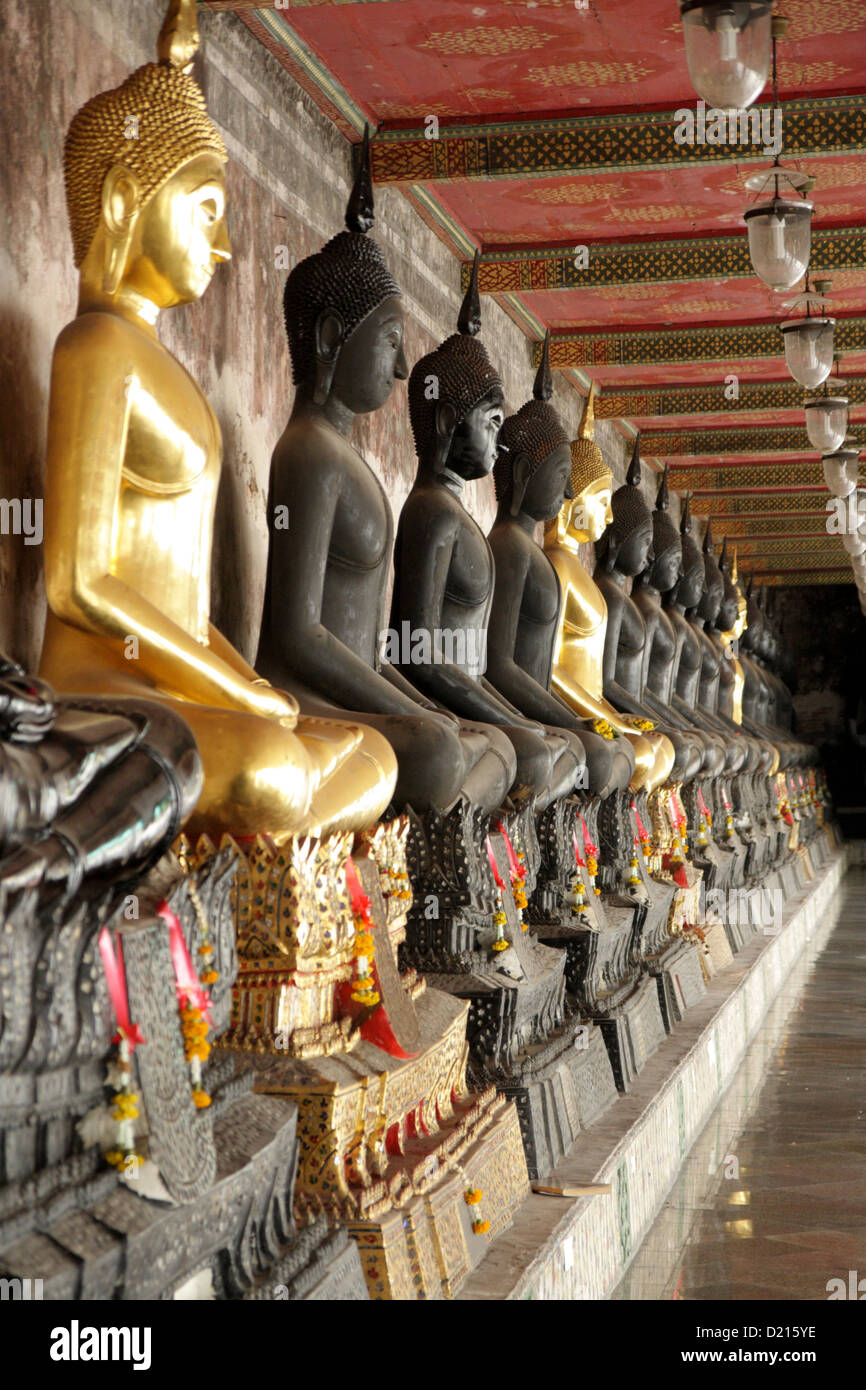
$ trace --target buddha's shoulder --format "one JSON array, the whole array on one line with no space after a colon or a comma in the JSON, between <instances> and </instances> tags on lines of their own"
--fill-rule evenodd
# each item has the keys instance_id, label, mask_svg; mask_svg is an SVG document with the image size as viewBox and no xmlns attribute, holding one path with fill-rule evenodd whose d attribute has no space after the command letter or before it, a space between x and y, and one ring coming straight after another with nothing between
<instances>
[{"instance_id":1,"label":"buddha's shoulder","mask_svg":"<svg viewBox=\"0 0 866 1390\"><path fill-rule=\"evenodd\" d=\"M95 352L109 352L113 355L104 359L119 367L129 355L138 355L145 349L155 349L162 355L169 356L167 349L144 334L143 330L118 315L103 311L89 311L79 315L64 327L57 339L55 347L55 357L67 357L72 354L88 356Z\"/></svg>"},{"instance_id":2,"label":"buddha's shoulder","mask_svg":"<svg viewBox=\"0 0 866 1390\"><path fill-rule=\"evenodd\" d=\"M453 530L472 520L460 501L445 488L436 483L416 482L409 494L400 517L414 524L435 522L441 525L448 524Z\"/></svg>"},{"instance_id":3,"label":"buddha's shoulder","mask_svg":"<svg viewBox=\"0 0 866 1390\"><path fill-rule=\"evenodd\" d=\"M273 451L272 462L275 469L289 471L296 467L315 466L317 479L332 481L345 474L348 469L351 473L366 471L367 467L346 440L325 421L308 417L289 420Z\"/></svg>"}]
</instances>

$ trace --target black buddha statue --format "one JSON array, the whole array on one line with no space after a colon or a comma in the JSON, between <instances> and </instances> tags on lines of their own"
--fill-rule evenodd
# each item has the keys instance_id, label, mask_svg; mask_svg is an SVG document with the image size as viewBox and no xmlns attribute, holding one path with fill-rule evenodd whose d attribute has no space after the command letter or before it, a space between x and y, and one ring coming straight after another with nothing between
<instances>
[{"instance_id":1,"label":"black buddha statue","mask_svg":"<svg viewBox=\"0 0 866 1390\"><path fill-rule=\"evenodd\" d=\"M583 755L572 733L547 730L524 715L485 678L488 621L493 599L495 570L492 552L485 536L463 503L464 484L492 472L504 416L502 383L478 336L480 324L476 258L472 279L460 315L457 332L415 364L409 382L409 408L418 461L417 476L402 513L397 532L391 628L429 637L419 659L403 667L404 674L424 695L465 719L498 726L517 756L516 776L509 793L516 803L534 797L538 812L574 788L583 770ZM566 464L560 464L564 486Z\"/></svg>"},{"instance_id":2,"label":"black buddha statue","mask_svg":"<svg viewBox=\"0 0 866 1390\"><path fill-rule=\"evenodd\" d=\"M660 722L656 713L643 699L647 638L645 622L637 603L625 592L626 581L642 573L653 561L653 517L640 491L641 468L637 435L624 486L615 491L611 500L613 519L597 547L597 563L594 577L607 602L608 616L604 658L604 695L615 706L653 726ZM662 731L674 747L675 758L669 780L681 782L694 777L702 765L702 754L692 739L666 724Z\"/></svg>"},{"instance_id":3,"label":"black buddha statue","mask_svg":"<svg viewBox=\"0 0 866 1390\"><path fill-rule=\"evenodd\" d=\"M449 809L461 793L474 805L491 811L500 805L514 777L515 759L506 738L462 725L421 694L381 652L393 532L391 509L382 485L348 438L356 415L380 409L397 381L407 378L400 292L369 229L374 221L367 137L346 217L347 229L294 268L285 283L284 308L296 393L291 416L273 454L268 504L269 538L268 572L257 670L296 697L305 715L333 718L336 712L385 737L397 755L399 770L394 802L400 810L410 803L418 811Z\"/></svg>"},{"instance_id":4,"label":"black buddha statue","mask_svg":"<svg viewBox=\"0 0 866 1390\"><path fill-rule=\"evenodd\" d=\"M701 759L696 771L711 774L721 769L723 756L714 737L697 729L693 721L674 705L676 668L681 646L676 629L662 603L662 596L670 594L683 578L683 548L681 536L669 513L668 470L666 464L659 483L655 510L652 515L653 529L653 560L635 581L632 597L644 620L646 635L644 658L643 703L666 730L676 730L681 742L692 748L692 753ZM673 775L677 781L678 764Z\"/></svg>"},{"instance_id":5,"label":"black buddha statue","mask_svg":"<svg viewBox=\"0 0 866 1390\"><path fill-rule=\"evenodd\" d=\"M488 633L488 674L495 689L526 716L554 727L570 739L576 756L587 761L586 791L604 797L614 790L624 790L634 771L634 755L628 740L609 740L600 736L550 689L561 602L560 585L551 561L536 539L537 523L555 520L566 498L571 499L572 447L558 415L549 403L553 385L549 367L549 334L545 339L533 395L502 427L494 478L499 511L488 538L495 565L496 579Z\"/></svg>"}]
</instances>

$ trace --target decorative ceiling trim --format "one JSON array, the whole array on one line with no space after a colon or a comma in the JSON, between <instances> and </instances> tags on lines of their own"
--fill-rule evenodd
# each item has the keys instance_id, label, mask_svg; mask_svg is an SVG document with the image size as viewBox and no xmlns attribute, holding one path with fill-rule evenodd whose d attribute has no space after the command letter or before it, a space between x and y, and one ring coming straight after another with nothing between
<instances>
[{"instance_id":1,"label":"decorative ceiling trim","mask_svg":"<svg viewBox=\"0 0 866 1390\"><path fill-rule=\"evenodd\" d=\"M588 251L588 266L577 269L572 245L490 249L482 253L479 268L479 290L487 294L660 283L714 281L755 277L745 230L725 236L634 241L588 241L583 230L579 234ZM860 228L835 228L813 230L811 264L825 272L866 269L866 236ZM467 287L472 264L466 261L461 270L463 289Z\"/></svg>"},{"instance_id":2,"label":"decorative ceiling trim","mask_svg":"<svg viewBox=\"0 0 866 1390\"><path fill-rule=\"evenodd\" d=\"M650 457L699 457L719 454L734 455L766 455L776 453L786 453L814 455L816 451L809 439L804 425L783 427L773 426L757 426L742 428L713 428L669 431L663 430L648 430L641 433L641 454Z\"/></svg>"},{"instance_id":3,"label":"decorative ceiling trim","mask_svg":"<svg viewBox=\"0 0 866 1390\"><path fill-rule=\"evenodd\" d=\"M698 325L694 327L635 330L617 328L607 332L568 330L551 333L550 367L561 369L575 367L619 367L698 362L729 363L736 360L772 359L783 356L784 348L778 323L736 325ZM866 351L866 317L836 318L836 345L839 352ZM536 366L540 355L540 345L535 346L534 359Z\"/></svg>"},{"instance_id":4,"label":"decorative ceiling trim","mask_svg":"<svg viewBox=\"0 0 866 1390\"><path fill-rule=\"evenodd\" d=\"M679 416L727 413L739 417L750 412L800 410L810 393L792 379L783 381L763 382L739 381L737 385L738 397L734 400L729 399L722 381L717 385L623 387L609 386L595 396L595 415L597 419ZM866 403L866 376L846 377L844 393L853 405ZM832 388L832 379L827 385Z\"/></svg>"},{"instance_id":5,"label":"decorative ceiling trim","mask_svg":"<svg viewBox=\"0 0 866 1390\"><path fill-rule=\"evenodd\" d=\"M381 129L370 147L373 179L381 183L450 182L456 180L519 179L644 169L649 170L683 168L703 163L740 165L767 162L761 146L718 146L676 143L673 135L679 123L673 110L649 112L636 110L620 114L551 116L528 120L440 123L437 138L426 138L423 127ZM866 105L859 95L834 95L783 102L786 158L816 158L860 152L866 150Z\"/></svg>"}]
</instances>

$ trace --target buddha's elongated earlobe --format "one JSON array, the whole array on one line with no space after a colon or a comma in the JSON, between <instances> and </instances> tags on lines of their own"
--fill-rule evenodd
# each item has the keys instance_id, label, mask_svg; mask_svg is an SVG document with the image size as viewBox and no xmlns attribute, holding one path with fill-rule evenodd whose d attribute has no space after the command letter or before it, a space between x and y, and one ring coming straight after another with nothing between
<instances>
[{"instance_id":1,"label":"buddha's elongated earlobe","mask_svg":"<svg viewBox=\"0 0 866 1390\"><path fill-rule=\"evenodd\" d=\"M313 398L316 405L324 405L329 398L340 350L343 340L343 324L339 314L332 310L328 310L320 314L316 322L315 332L316 365Z\"/></svg>"},{"instance_id":2,"label":"buddha's elongated earlobe","mask_svg":"<svg viewBox=\"0 0 866 1390\"><path fill-rule=\"evenodd\" d=\"M136 177L125 166L117 164L106 174L101 193L102 217L104 232L104 248L102 288L105 293L112 296L119 290L131 246L140 207L140 186Z\"/></svg>"},{"instance_id":3,"label":"buddha's elongated earlobe","mask_svg":"<svg viewBox=\"0 0 866 1390\"><path fill-rule=\"evenodd\" d=\"M512 461L512 482L510 508L510 515L514 517L518 516L522 508L524 497L531 473L531 465L529 457L525 453L519 452Z\"/></svg>"}]
</instances>

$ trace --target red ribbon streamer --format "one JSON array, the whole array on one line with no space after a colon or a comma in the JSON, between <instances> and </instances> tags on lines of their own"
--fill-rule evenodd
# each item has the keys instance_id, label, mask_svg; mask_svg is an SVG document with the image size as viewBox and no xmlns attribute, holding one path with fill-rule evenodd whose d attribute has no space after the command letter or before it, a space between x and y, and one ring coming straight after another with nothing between
<instances>
[{"instance_id":1,"label":"red ribbon streamer","mask_svg":"<svg viewBox=\"0 0 866 1390\"><path fill-rule=\"evenodd\" d=\"M698 786L698 795L699 803L702 813L705 817L709 817L709 812L704 799L701 788Z\"/></svg>"},{"instance_id":2,"label":"red ribbon streamer","mask_svg":"<svg viewBox=\"0 0 866 1390\"><path fill-rule=\"evenodd\" d=\"M490 837L489 834L486 838L486 847L490 865L494 879L499 889L503 892L505 891L505 884L499 871Z\"/></svg>"},{"instance_id":3,"label":"red ribbon streamer","mask_svg":"<svg viewBox=\"0 0 866 1390\"><path fill-rule=\"evenodd\" d=\"M353 913L361 916L367 929L373 929L373 924L370 915L371 904L368 896L364 894L356 868L350 856L345 862L345 874Z\"/></svg>"},{"instance_id":4,"label":"red ribbon streamer","mask_svg":"<svg viewBox=\"0 0 866 1390\"><path fill-rule=\"evenodd\" d=\"M182 1005L191 1002L199 1010L208 1023L212 1026L211 1009L212 1005L208 990L202 985L194 969L178 917L164 900L158 908L158 916L168 925L170 949L175 973L177 991L179 1000Z\"/></svg>"},{"instance_id":5,"label":"red ribbon streamer","mask_svg":"<svg viewBox=\"0 0 866 1390\"><path fill-rule=\"evenodd\" d=\"M590 840L584 818L581 814L581 823L584 842L584 848L586 855L598 859L598 847Z\"/></svg>"},{"instance_id":6,"label":"red ribbon streamer","mask_svg":"<svg viewBox=\"0 0 866 1390\"><path fill-rule=\"evenodd\" d=\"M114 939L108 928L103 926L100 931L98 941L100 953L102 957L110 997L117 1027L117 1033L112 1041L116 1043L122 1038L126 1040L131 1054L136 1045L145 1043L145 1039L138 1025L131 1022L130 1017L121 943L118 937L116 951Z\"/></svg>"},{"instance_id":7,"label":"red ribbon streamer","mask_svg":"<svg viewBox=\"0 0 866 1390\"><path fill-rule=\"evenodd\" d=\"M526 868L520 864L513 846L507 831L501 821L498 821L498 828L503 837L506 849L512 881L516 878L524 879L526 874Z\"/></svg>"},{"instance_id":8,"label":"red ribbon streamer","mask_svg":"<svg viewBox=\"0 0 866 1390\"><path fill-rule=\"evenodd\" d=\"M576 831L572 830L575 856L578 867L582 869L586 867L584 860L580 856L578 841Z\"/></svg>"},{"instance_id":9,"label":"red ribbon streamer","mask_svg":"<svg viewBox=\"0 0 866 1390\"><path fill-rule=\"evenodd\" d=\"M637 809L636 803L634 799L632 799L630 804L636 818L639 830L640 840L648 840L649 837L642 823L640 815Z\"/></svg>"}]
</instances>

